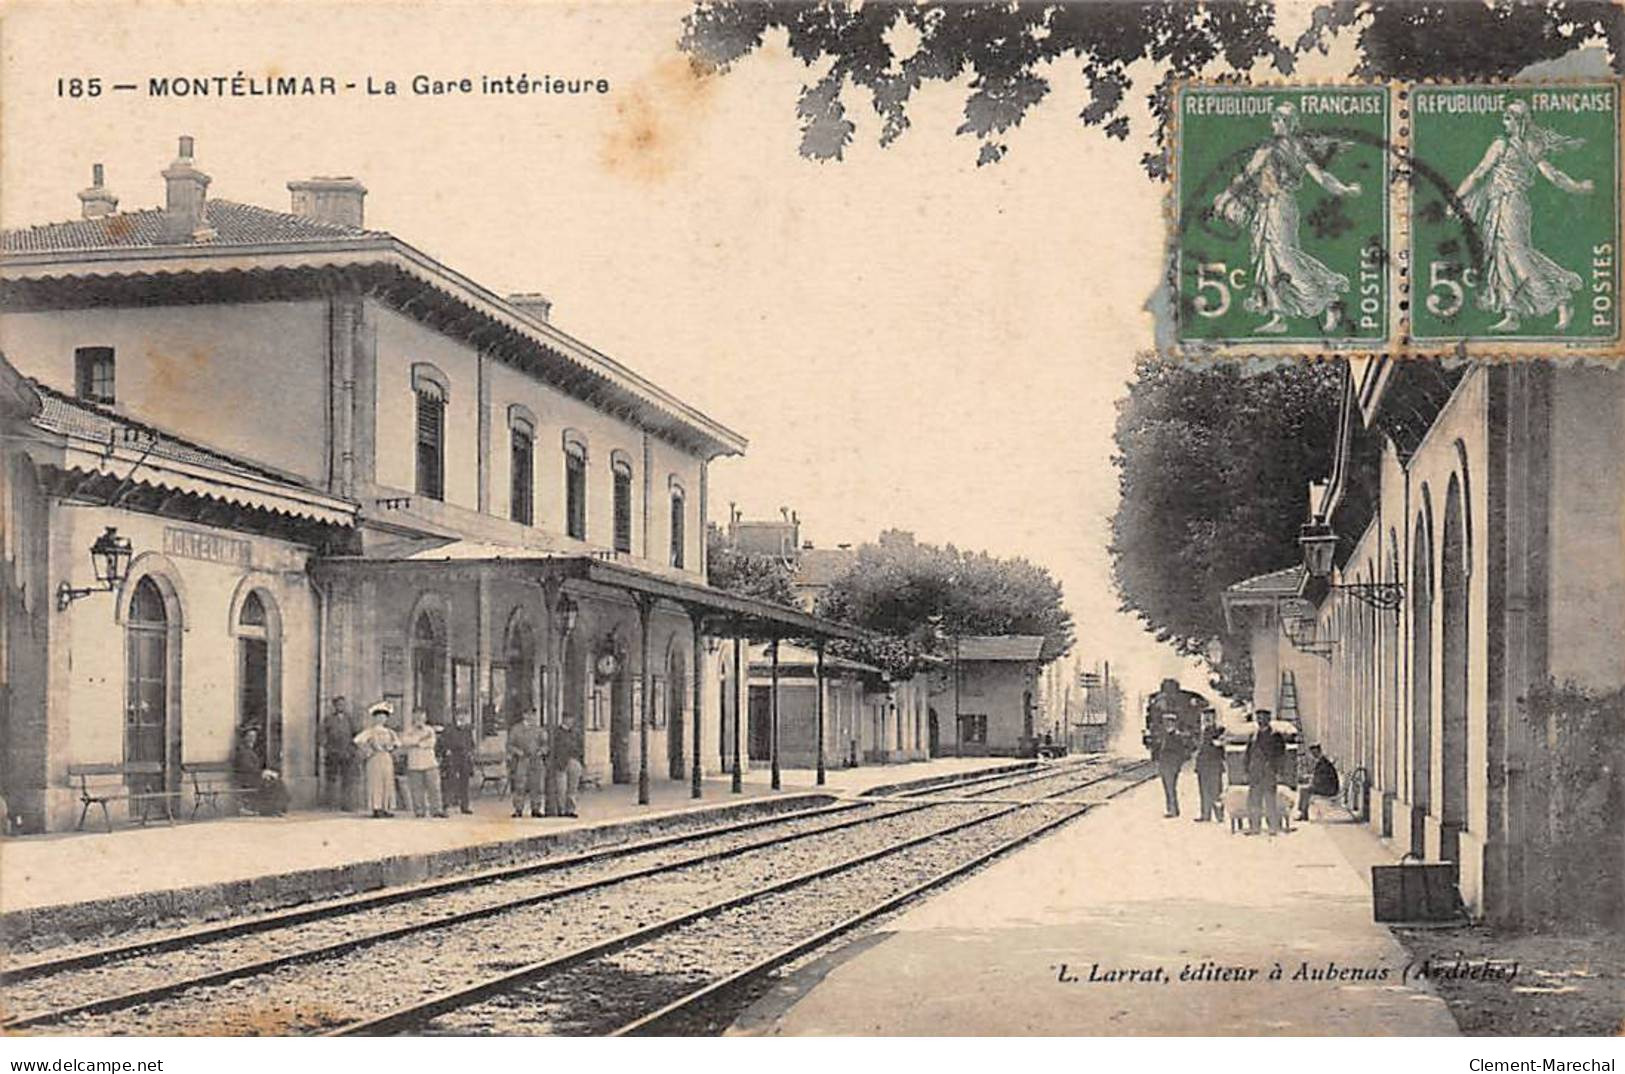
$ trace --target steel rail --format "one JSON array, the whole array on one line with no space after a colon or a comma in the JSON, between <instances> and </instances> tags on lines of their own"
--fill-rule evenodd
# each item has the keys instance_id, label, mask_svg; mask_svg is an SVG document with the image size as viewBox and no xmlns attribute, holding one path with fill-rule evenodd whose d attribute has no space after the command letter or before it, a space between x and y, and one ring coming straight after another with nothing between
<instances>
[{"instance_id":1,"label":"steel rail","mask_svg":"<svg viewBox=\"0 0 1625 1074\"><path fill-rule=\"evenodd\" d=\"M839 813L887 801L879 798L840 802L805 810L794 810L720 826L591 849L574 854L429 881L259 915L183 929L152 938L127 942L84 952L15 964L0 970L0 987L44 975L92 967L180 949L211 941L232 938L385 907L407 901L616 858L777 824Z\"/></svg>"},{"instance_id":2,"label":"steel rail","mask_svg":"<svg viewBox=\"0 0 1625 1074\"><path fill-rule=\"evenodd\" d=\"M1004 772L916 789L903 791L893 795L875 796L874 800L901 799L912 800L946 792L956 792L967 787L976 787L990 783L999 783L1012 787L1073 774L1089 766L1089 760L1060 766L1035 774L1033 769L1025 769L1015 772ZM976 793L991 793L1002 788L990 787Z\"/></svg>"},{"instance_id":3,"label":"steel rail","mask_svg":"<svg viewBox=\"0 0 1625 1074\"><path fill-rule=\"evenodd\" d=\"M612 936L468 985L442 993L371 1018L359 1020L329 1031L326 1036L384 1035L398 1033L485 998L657 938L693 922L901 852L943 836L1009 816L1044 800L1037 799L919 835L895 844L797 874L763 887ZM1107 775L1043 797L1055 797L1112 777ZM1073 815L1084 813L1090 806L1081 804Z\"/></svg>"},{"instance_id":4,"label":"steel rail","mask_svg":"<svg viewBox=\"0 0 1625 1074\"><path fill-rule=\"evenodd\" d=\"M841 921L760 961L728 975L610 1032L607 1036L624 1036L650 1032L712 998L745 984L871 920L895 909L1089 812L1093 805L1079 805L1062 816L997 846L924 882Z\"/></svg>"},{"instance_id":5,"label":"steel rail","mask_svg":"<svg viewBox=\"0 0 1625 1074\"><path fill-rule=\"evenodd\" d=\"M602 888L752 851L932 808L945 803L921 802L898 809L856 817L806 831L766 837L744 845L703 852L674 861L625 870L567 886L327 943L172 981L89 1000L70 1006L9 1017L0 1022L0 1031L9 1031L60 1022L70 1018L107 1013L171 997L189 989L221 984L246 977L261 975L289 966L337 958L383 942L441 928L447 928Z\"/></svg>"}]
</instances>

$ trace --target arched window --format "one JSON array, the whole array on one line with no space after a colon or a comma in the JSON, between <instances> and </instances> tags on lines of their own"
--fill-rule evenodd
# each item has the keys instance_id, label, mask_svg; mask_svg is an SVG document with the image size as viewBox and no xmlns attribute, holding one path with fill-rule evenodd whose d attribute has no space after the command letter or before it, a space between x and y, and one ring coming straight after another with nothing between
<instances>
[{"instance_id":1,"label":"arched window","mask_svg":"<svg viewBox=\"0 0 1625 1074\"><path fill-rule=\"evenodd\" d=\"M613 483L614 550L629 553L632 549L632 466L630 457L618 450L612 453L611 463Z\"/></svg>"},{"instance_id":2,"label":"arched window","mask_svg":"<svg viewBox=\"0 0 1625 1074\"><path fill-rule=\"evenodd\" d=\"M685 495L682 486L673 481L671 485L670 518L670 562L672 567L680 569L684 568L686 539L685 530L686 514Z\"/></svg>"},{"instance_id":3,"label":"arched window","mask_svg":"<svg viewBox=\"0 0 1625 1074\"><path fill-rule=\"evenodd\" d=\"M283 765L280 684L281 659L278 615L259 590L251 590L241 601L234 626L237 643L238 684L237 703L237 725L239 729L252 727L256 730L258 743L267 767L280 769Z\"/></svg>"},{"instance_id":4,"label":"arched window","mask_svg":"<svg viewBox=\"0 0 1625 1074\"><path fill-rule=\"evenodd\" d=\"M428 608L423 608L414 621L412 633L413 705L426 713L430 724L443 725L446 721L447 644L444 626Z\"/></svg>"},{"instance_id":5,"label":"arched window","mask_svg":"<svg viewBox=\"0 0 1625 1074\"><path fill-rule=\"evenodd\" d=\"M444 500L444 471L445 409L449 390L444 375L425 362L414 365L412 378L416 401L416 493L434 500Z\"/></svg>"},{"instance_id":6,"label":"arched window","mask_svg":"<svg viewBox=\"0 0 1625 1074\"><path fill-rule=\"evenodd\" d=\"M587 536L587 443L584 437L573 430L565 430L563 442L565 470L565 500L566 532L568 536L577 540L585 540Z\"/></svg>"}]
</instances>

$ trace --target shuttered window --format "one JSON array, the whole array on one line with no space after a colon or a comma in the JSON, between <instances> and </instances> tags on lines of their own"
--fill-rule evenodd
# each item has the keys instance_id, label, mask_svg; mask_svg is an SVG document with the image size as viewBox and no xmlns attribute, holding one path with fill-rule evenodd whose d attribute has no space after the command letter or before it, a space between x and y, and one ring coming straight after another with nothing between
<instances>
[{"instance_id":1,"label":"shuttered window","mask_svg":"<svg viewBox=\"0 0 1625 1074\"><path fill-rule=\"evenodd\" d=\"M566 533L572 538L585 541L587 533L586 504L586 457L574 451L567 451L565 456L566 514Z\"/></svg>"},{"instance_id":2,"label":"shuttered window","mask_svg":"<svg viewBox=\"0 0 1625 1074\"><path fill-rule=\"evenodd\" d=\"M632 552L632 477L630 469L617 465L613 473L614 492L614 549L619 552Z\"/></svg>"},{"instance_id":3,"label":"shuttered window","mask_svg":"<svg viewBox=\"0 0 1625 1074\"><path fill-rule=\"evenodd\" d=\"M524 525L532 525L534 520L534 446L532 434L525 428L516 426L512 429L510 518Z\"/></svg>"},{"instance_id":4,"label":"shuttered window","mask_svg":"<svg viewBox=\"0 0 1625 1074\"><path fill-rule=\"evenodd\" d=\"M439 392L427 389L419 389L416 394L416 490L419 495L436 500L444 500L444 418L445 400Z\"/></svg>"},{"instance_id":5,"label":"shuttered window","mask_svg":"<svg viewBox=\"0 0 1625 1074\"><path fill-rule=\"evenodd\" d=\"M681 569L684 565L685 531L685 511L683 494L679 491L674 491L671 500L671 520L670 524L671 546L671 566Z\"/></svg>"}]
</instances>

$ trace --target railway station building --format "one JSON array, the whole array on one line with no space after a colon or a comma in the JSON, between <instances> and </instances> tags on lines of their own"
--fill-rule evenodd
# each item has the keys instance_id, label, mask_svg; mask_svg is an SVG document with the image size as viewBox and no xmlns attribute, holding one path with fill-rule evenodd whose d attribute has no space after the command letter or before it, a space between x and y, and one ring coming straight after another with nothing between
<instances>
[{"instance_id":1,"label":"railway station building","mask_svg":"<svg viewBox=\"0 0 1625 1074\"><path fill-rule=\"evenodd\" d=\"M75 220L5 231L0 249L0 348L19 375L5 381L6 465L0 488L6 599L0 789L20 830L73 828L85 786L128 791L118 804L133 816L143 796L180 796L194 767L227 761L240 730L251 725L300 806L315 803L322 763L318 729L334 698L346 698L352 719L379 697L443 723L466 711L486 749L498 752L507 723L527 708L576 718L589 775L603 781L698 780L725 768L744 702L742 673L726 674L725 637L830 639L855 633L797 611L715 591L704 581L710 464L745 451L745 438L553 324L549 302L538 294L498 295L364 219L365 186L350 177L292 181L287 211L212 197L189 138L182 138L159 207L123 212L98 165Z\"/></svg>"},{"instance_id":2,"label":"railway station building","mask_svg":"<svg viewBox=\"0 0 1625 1074\"><path fill-rule=\"evenodd\" d=\"M952 657L945 674L936 680L929 701L929 739L932 755L987 756L1029 756L1038 732L1035 715L1044 637L1035 635L964 636L952 639Z\"/></svg>"},{"instance_id":3,"label":"railway station building","mask_svg":"<svg viewBox=\"0 0 1625 1074\"><path fill-rule=\"evenodd\" d=\"M1562 917L1587 900L1616 908L1625 902L1617 868L1625 843L1618 831L1575 837L1574 824L1619 808L1618 771L1590 770L1606 752L1585 728L1606 726L1612 704L1612 740L1617 742L1619 693L1625 685L1625 498L1617 463L1625 454L1625 374L1615 365L1537 362L1453 363L1373 359L1348 364L1338 443L1329 482L1311 488L1301 563L1232 585L1223 598L1229 628L1250 636L1256 704L1300 717L1308 741L1320 741L1353 787L1356 813L1401 851L1457 864L1461 894L1470 912L1507 925ZM1571 880L1576 858L1601 863L1589 881Z\"/></svg>"}]
</instances>

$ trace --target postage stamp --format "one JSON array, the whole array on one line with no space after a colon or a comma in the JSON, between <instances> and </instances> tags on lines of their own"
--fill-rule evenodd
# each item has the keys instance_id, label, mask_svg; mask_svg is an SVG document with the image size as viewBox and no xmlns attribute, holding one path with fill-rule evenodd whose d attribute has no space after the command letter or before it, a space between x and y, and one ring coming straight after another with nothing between
<instances>
[{"instance_id":1,"label":"postage stamp","mask_svg":"<svg viewBox=\"0 0 1625 1074\"><path fill-rule=\"evenodd\" d=\"M1576 347L1607 345L1620 339L1619 294L1619 85L1598 83L1539 86L1487 85L1419 86L1410 91L1411 174L1408 218L1412 267L1411 338L1416 342L1537 341Z\"/></svg>"},{"instance_id":2,"label":"postage stamp","mask_svg":"<svg viewBox=\"0 0 1625 1074\"><path fill-rule=\"evenodd\" d=\"M1253 87L1191 84L1177 89L1175 258L1178 340L1183 349L1269 348L1271 344L1316 345L1344 351L1379 350L1389 341L1391 323L1390 94L1384 86Z\"/></svg>"}]
</instances>

